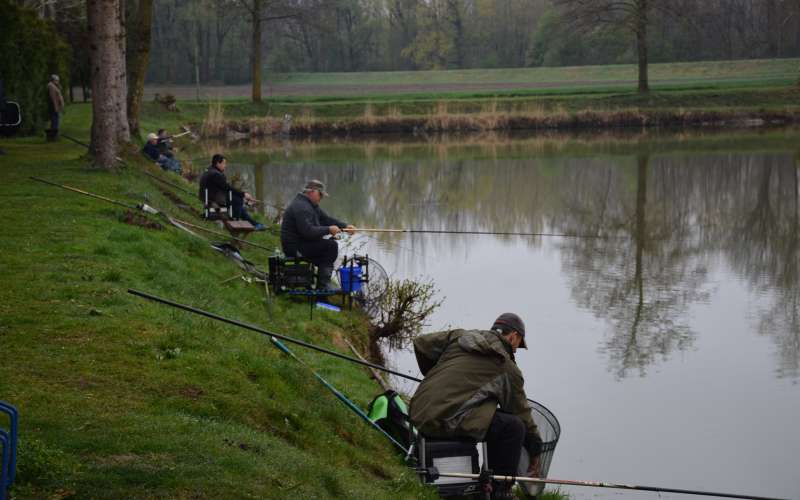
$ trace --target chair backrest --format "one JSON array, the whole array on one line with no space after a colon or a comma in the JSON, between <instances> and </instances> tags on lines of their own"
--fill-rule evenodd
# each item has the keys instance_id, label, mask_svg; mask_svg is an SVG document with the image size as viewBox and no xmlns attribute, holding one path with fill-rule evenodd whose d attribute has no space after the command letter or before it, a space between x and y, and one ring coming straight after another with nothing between
<instances>
[{"instance_id":1,"label":"chair backrest","mask_svg":"<svg viewBox=\"0 0 800 500\"><path fill-rule=\"evenodd\" d=\"M14 483L16 468L16 459L18 428L18 412L16 408L8 403L0 400L0 414L7 414L9 423L7 429L0 426L0 446L2 446L2 451L0 455L0 500L5 500L5 496L7 489Z\"/></svg>"},{"instance_id":2,"label":"chair backrest","mask_svg":"<svg viewBox=\"0 0 800 500\"><path fill-rule=\"evenodd\" d=\"M233 219L232 192L228 190L227 197L227 206L220 206L213 200L209 200L209 190L205 188L203 197L204 207L203 217L208 220L218 220L225 218Z\"/></svg>"}]
</instances>

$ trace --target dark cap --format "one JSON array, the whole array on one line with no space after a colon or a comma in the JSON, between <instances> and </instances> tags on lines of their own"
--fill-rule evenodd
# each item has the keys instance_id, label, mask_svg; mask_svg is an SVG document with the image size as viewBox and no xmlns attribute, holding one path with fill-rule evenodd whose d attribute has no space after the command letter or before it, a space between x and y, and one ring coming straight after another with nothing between
<instances>
[{"instance_id":1,"label":"dark cap","mask_svg":"<svg viewBox=\"0 0 800 500\"><path fill-rule=\"evenodd\" d=\"M520 347L527 349L527 346L525 342L525 327L524 323L520 317L513 313L502 313L495 321L492 326L492 329L500 328L513 330L519 333L521 337Z\"/></svg>"},{"instance_id":2,"label":"dark cap","mask_svg":"<svg viewBox=\"0 0 800 500\"><path fill-rule=\"evenodd\" d=\"M315 179L307 181L307 182L304 188L304 192L315 190L320 192L324 196L329 196L325 189L325 184L318 180Z\"/></svg>"}]
</instances>

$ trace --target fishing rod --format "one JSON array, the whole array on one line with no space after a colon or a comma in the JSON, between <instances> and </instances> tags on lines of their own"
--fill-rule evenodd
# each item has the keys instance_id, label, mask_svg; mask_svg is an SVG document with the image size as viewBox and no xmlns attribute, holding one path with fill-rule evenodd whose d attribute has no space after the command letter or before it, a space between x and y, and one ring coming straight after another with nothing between
<instances>
[{"instance_id":1,"label":"fishing rod","mask_svg":"<svg viewBox=\"0 0 800 500\"><path fill-rule=\"evenodd\" d=\"M187 194L192 195L192 193L186 189L176 184L161 178L155 175L145 171L143 171L144 174L158 181L175 188Z\"/></svg>"},{"instance_id":2,"label":"fishing rod","mask_svg":"<svg viewBox=\"0 0 800 500\"><path fill-rule=\"evenodd\" d=\"M383 429L379 425L372 421L365 412L325 379L315 370L309 365L295 355L288 347L275 337L273 336L269 338L277 348L292 358L311 371L312 373L331 393L372 427L378 430L396 446L400 448L404 453L408 453L409 450Z\"/></svg>"},{"instance_id":3,"label":"fishing rod","mask_svg":"<svg viewBox=\"0 0 800 500\"><path fill-rule=\"evenodd\" d=\"M558 237L569 238L607 238L606 236L556 233L517 232L474 231L440 230L408 229L393 229L371 228L355 228L355 231L360 232L393 233L439 234L487 235L510 236Z\"/></svg>"},{"instance_id":4,"label":"fishing rod","mask_svg":"<svg viewBox=\"0 0 800 500\"><path fill-rule=\"evenodd\" d=\"M68 135L61 133L60 135L65 138L77 144L86 148L91 152L92 150L91 145L87 144ZM127 164L120 156L116 156L113 158L124 165L122 166L127 166Z\"/></svg>"},{"instance_id":5,"label":"fishing rod","mask_svg":"<svg viewBox=\"0 0 800 500\"><path fill-rule=\"evenodd\" d=\"M173 218L166 214L144 203L136 205L129 204L98 195L66 185L59 184L36 177L31 176L30 179L40 182L91 197L133 210L140 210L146 213L154 215L160 215L164 217L173 225L179 227L183 225L194 229L230 239L237 242L261 249L272 254L274 249L217 231L198 225L193 224L182 220Z\"/></svg>"},{"instance_id":6,"label":"fishing rod","mask_svg":"<svg viewBox=\"0 0 800 500\"><path fill-rule=\"evenodd\" d=\"M128 293L140 297L212 319L229 324L272 337L310 349L314 350L364 366L375 368L392 374L401 377L421 383L421 379L366 361L362 361L358 359L297 339L269 331L261 327L221 316L204 310L163 298L141 291L129 288Z\"/></svg>"},{"instance_id":7,"label":"fishing rod","mask_svg":"<svg viewBox=\"0 0 800 500\"><path fill-rule=\"evenodd\" d=\"M206 311L166 299L144 292L129 288L127 293L146 299L246 329L278 339L298 345L364 366L383 371L416 382L422 382L421 379L372 363L358 359L290 337L272 332L257 326L228 318ZM685 494L761 500L785 500L779 498L742 495L694 490L620 484L601 482L520 477L516 476L498 476L491 476L491 478L500 481L514 481L594 487L626 489L670 493L680 493ZM463 474L439 472L439 476L481 479L481 475L471 474Z\"/></svg>"},{"instance_id":8,"label":"fishing rod","mask_svg":"<svg viewBox=\"0 0 800 500\"><path fill-rule=\"evenodd\" d=\"M544 478L532 478L520 476L489 475L488 478L503 482L512 482L517 481L538 484L551 484L605 488L625 489L656 492L663 493L675 493L691 495L708 496L757 500L787 500L781 498L716 492L660 487L633 485L591 481L568 480ZM488 476L482 476L478 474L459 473L451 472L438 472L438 476L471 479L484 479Z\"/></svg>"}]
</instances>

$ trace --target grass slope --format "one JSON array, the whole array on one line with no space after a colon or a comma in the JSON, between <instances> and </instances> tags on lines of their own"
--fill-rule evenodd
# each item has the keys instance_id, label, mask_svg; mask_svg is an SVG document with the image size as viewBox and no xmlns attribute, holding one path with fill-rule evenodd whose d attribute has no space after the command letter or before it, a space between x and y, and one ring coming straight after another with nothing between
<instances>
[{"instance_id":1,"label":"grass slope","mask_svg":"<svg viewBox=\"0 0 800 500\"><path fill-rule=\"evenodd\" d=\"M65 140L51 145L37 138L0 141L1 198L4 202L0 256L0 398L17 406L22 414L18 478L12 498L434 498L434 493L423 488L382 437L370 429L320 385L307 370L272 347L267 338L141 300L126 293L130 286L260 325L344 352L341 338L346 336L363 346L365 325L359 314L317 312L309 322L307 304L275 300L272 318L267 317L262 289L239 280L220 284L240 272L236 266L211 250L208 244L174 228L148 229L120 222L122 208L28 180L31 174L131 203L144 201L187 220L188 215L175 209L160 191L160 187L141 173L145 165L134 165L117 173L88 169L81 149ZM379 389L359 367L296 348L295 352L363 407ZM85 115L70 107L64 130L86 140ZM256 234L252 240L269 246L278 243L274 235ZM267 254L249 249L244 255L263 265Z\"/></svg>"}]
</instances>

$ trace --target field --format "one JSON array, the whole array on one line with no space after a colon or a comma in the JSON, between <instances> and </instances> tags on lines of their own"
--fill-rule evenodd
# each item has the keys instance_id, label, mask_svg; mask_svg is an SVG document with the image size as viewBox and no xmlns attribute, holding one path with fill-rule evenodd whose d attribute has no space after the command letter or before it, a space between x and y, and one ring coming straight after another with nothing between
<instances>
[{"instance_id":1,"label":"field","mask_svg":"<svg viewBox=\"0 0 800 500\"><path fill-rule=\"evenodd\" d=\"M353 97L397 95L415 96L437 94L459 95L490 94L537 94L601 92L635 89L638 72L636 65L461 70L342 73L304 73L272 74L266 71L262 94L266 98ZM719 88L786 85L797 81L800 71L800 59L766 59L760 60L651 64L649 68L650 81L654 90L676 89ZM233 85L229 86L200 86L200 99L229 99L250 97L251 85ZM150 99L156 93L171 93L183 100L196 99L197 89L191 85L147 85L145 96Z\"/></svg>"}]
</instances>

